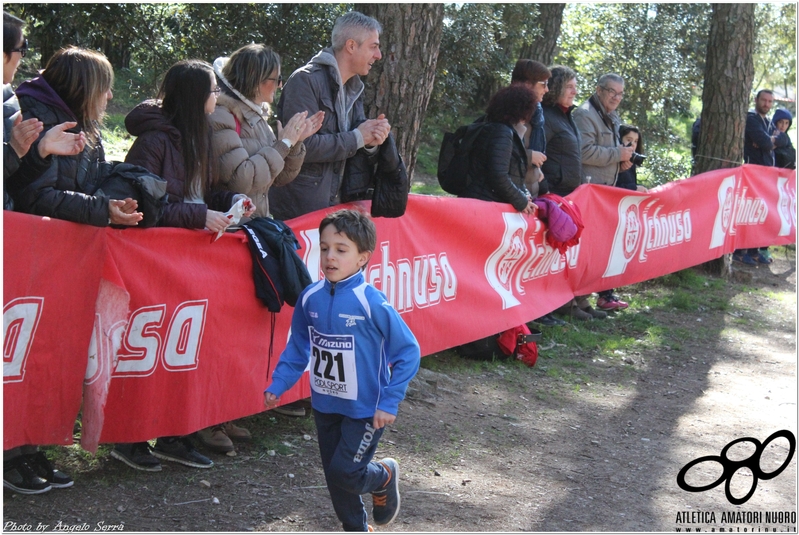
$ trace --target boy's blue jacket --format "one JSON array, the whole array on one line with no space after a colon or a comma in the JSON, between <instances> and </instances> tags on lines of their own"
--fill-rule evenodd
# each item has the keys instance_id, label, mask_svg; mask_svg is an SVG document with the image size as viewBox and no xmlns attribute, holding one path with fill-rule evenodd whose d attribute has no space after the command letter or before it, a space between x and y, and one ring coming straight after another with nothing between
<instances>
[{"instance_id":1,"label":"boy's blue jacket","mask_svg":"<svg viewBox=\"0 0 799 535\"><path fill-rule=\"evenodd\" d=\"M293 314L290 338L274 371L271 385L265 390L279 397L295 384L305 370L309 369L313 407L320 412L341 414L353 418L371 418L377 409L396 415L409 383L418 370L420 362L420 349L415 337L382 292L367 284L362 273L358 273L334 284L324 279L307 287L301 294Z\"/></svg>"}]
</instances>

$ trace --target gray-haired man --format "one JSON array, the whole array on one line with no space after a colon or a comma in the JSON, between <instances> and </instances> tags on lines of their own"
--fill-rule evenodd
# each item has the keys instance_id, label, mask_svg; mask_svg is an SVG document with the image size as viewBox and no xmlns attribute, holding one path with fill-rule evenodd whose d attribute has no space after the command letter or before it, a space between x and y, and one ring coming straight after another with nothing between
<instances>
[{"instance_id":1,"label":"gray-haired man","mask_svg":"<svg viewBox=\"0 0 799 535\"><path fill-rule=\"evenodd\" d=\"M594 94L578 108L573 111L573 119L581 135L582 168L583 178L591 176L591 183L614 186L619 172L627 169L632 165L629 161L634 151L633 147L621 146L618 134L621 121L615 111L623 98L624 90L624 79L616 74L609 73L600 77Z\"/></svg>"},{"instance_id":2,"label":"gray-haired man","mask_svg":"<svg viewBox=\"0 0 799 535\"><path fill-rule=\"evenodd\" d=\"M582 183L586 182L590 175L590 183L614 186L620 171L625 171L632 166L630 159L634 151L634 147L622 146L619 135L620 119L616 112L624 93L624 79L617 74L609 73L601 76L598 81L595 93L578 108L573 111L573 119L581 135L582 175ZM601 318L604 312L627 308L628 304L614 295L612 289L599 292L596 306L602 310L596 311L590 306L586 307L587 298L578 298L578 305L593 316Z\"/></svg>"},{"instance_id":3,"label":"gray-haired man","mask_svg":"<svg viewBox=\"0 0 799 535\"><path fill-rule=\"evenodd\" d=\"M276 218L285 220L340 203L339 191L346 161L362 148L372 152L387 139L391 126L383 115L367 120L364 115L362 99L364 85L360 77L368 75L373 63L381 58L379 37L382 27L375 19L354 11L338 17L331 34L332 46L321 51L304 66L296 70L287 81L278 104L279 119L289 118L299 111L307 111L310 116L321 109L326 115L319 131L305 140L306 152L304 163L296 179L285 186L270 188L269 197L271 211Z\"/></svg>"}]
</instances>

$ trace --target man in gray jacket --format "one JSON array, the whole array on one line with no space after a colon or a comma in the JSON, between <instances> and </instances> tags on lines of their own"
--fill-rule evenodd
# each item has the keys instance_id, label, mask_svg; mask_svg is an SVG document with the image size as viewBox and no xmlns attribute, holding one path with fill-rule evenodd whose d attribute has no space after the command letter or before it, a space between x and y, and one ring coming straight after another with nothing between
<instances>
[{"instance_id":1,"label":"man in gray jacket","mask_svg":"<svg viewBox=\"0 0 799 535\"><path fill-rule=\"evenodd\" d=\"M582 182L614 186L620 171L625 171L633 165L630 161L635 148L622 146L620 142L619 129L621 122L616 110L623 97L624 81L618 74L609 73L601 76L598 81L595 93L584 103L572 113L575 124L581 135ZM597 306L601 315L608 311L613 311L627 308L628 304L613 294L613 288L598 293ZM589 312L594 310L589 307Z\"/></svg>"},{"instance_id":2,"label":"man in gray jacket","mask_svg":"<svg viewBox=\"0 0 799 535\"><path fill-rule=\"evenodd\" d=\"M389 136L390 124L382 114L377 118L367 120L364 115L362 97L364 85L360 77L368 75L373 63L381 58L379 38L382 27L375 19L354 11L337 18L331 37L332 47L323 49L304 66L296 70L287 81L278 104L278 117L283 120L301 111L307 111L309 116L321 110L325 113L323 124L319 131L305 140L306 154L301 170L295 180L284 186L270 188L269 195L270 209L275 218L286 220L340 203L340 188L346 160L362 149L373 153Z\"/></svg>"},{"instance_id":3,"label":"man in gray jacket","mask_svg":"<svg viewBox=\"0 0 799 535\"><path fill-rule=\"evenodd\" d=\"M600 77L594 94L578 108L573 111L573 119L581 135L582 171L583 184L589 175L593 184L615 185L618 172L626 170L631 166L630 159L634 151L634 147L625 147L620 144L618 133L621 122L615 111L623 98L624 82L622 77L616 74L608 73Z\"/></svg>"}]
</instances>

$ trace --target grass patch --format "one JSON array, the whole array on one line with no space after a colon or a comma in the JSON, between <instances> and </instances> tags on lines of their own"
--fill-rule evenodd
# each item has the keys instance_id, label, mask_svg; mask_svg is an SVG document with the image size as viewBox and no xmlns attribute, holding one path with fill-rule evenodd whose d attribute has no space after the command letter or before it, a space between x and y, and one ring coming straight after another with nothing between
<instances>
[{"instance_id":1,"label":"grass patch","mask_svg":"<svg viewBox=\"0 0 799 535\"><path fill-rule=\"evenodd\" d=\"M126 155L133 143L134 139L127 131L124 125L125 114L121 113L110 113L105 117L102 133L104 146L107 161L124 161Z\"/></svg>"},{"instance_id":2,"label":"grass patch","mask_svg":"<svg viewBox=\"0 0 799 535\"><path fill-rule=\"evenodd\" d=\"M439 196L452 196L445 192L440 186L438 182L413 182L411 189L411 193L420 194Z\"/></svg>"}]
</instances>

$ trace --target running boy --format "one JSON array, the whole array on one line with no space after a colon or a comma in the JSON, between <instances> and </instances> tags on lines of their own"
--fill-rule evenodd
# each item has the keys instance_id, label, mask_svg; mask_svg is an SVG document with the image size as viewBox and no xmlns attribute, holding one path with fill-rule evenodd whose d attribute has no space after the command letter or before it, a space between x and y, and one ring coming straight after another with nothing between
<instances>
[{"instance_id":1,"label":"running boy","mask_svg":"<svg viewBox=\"0 0 799 535\"><path fill-rule=\"evenodd\" d=\"M312 402L323 468L334 509L345 531L368 531L367 515L360 495L370 493L373 497L373 520L376 525L385 525L396 519L400 506L398 462L388 457L377 463L372 459L385 426L394 422L408 384L418 370L421 350L414 336L382 292L367 284L362 272L376 246L376 229L368 215L352 210L341 210L327 216L320 224L320 262L325 278L307 287L301 294L293 315L290 339L274 371L271 384L265 392L265 408L270 409L277 405L282 394L294 385L307 368L311 371Z\"/></svg>"}]
</instances>

